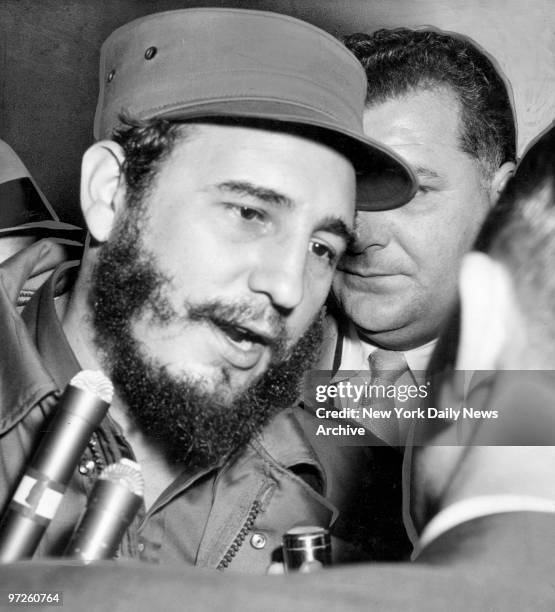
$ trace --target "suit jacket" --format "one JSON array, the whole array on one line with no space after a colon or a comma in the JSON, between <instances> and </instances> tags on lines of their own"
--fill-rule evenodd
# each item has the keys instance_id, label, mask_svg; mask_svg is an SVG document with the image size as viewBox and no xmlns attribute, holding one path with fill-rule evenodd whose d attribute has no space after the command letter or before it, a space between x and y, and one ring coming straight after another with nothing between
<instances>
[{"instance_id":1,"label":"suit jacket","mask_svg":"<svg viewBox=\"0 0 555 612\"><path fill-rule=\"evenodd\" d=\"M339 453L345 462L349 462L351 466L350 472L358 478L358 495L349 509L344 511L334 527L334 533L343 539L356 543L357 548L355 558L366 561L399 561L409 559L412 549L412 545L408 537L403 523L402 510L402 469L403 455L399 449L388 447L382 441L377 439L366 446L341 445L341 437L323 438L312 436L320 460L325 464L328 456L335 460ZM343 339L347 332L348 320L333 309L334 316L326 316L321 352L315 369L326 370L335 373L340 369L343 345ZM311 410L307 404L307 411Z\"/></svg>"},{"instance_id":2,"label":"suit jacket","mask_svg":"<svg viewBox=\"0 0 555 612\"><path fill-rule=\"evenodd\" d=\"M555 610L555 515L526 512L514 512L483 517L460 525L443 534L425 549L414 563L368 564L325 570L311 575L269 576L233 576L183 566L157 567L132 562L126 563L106 562L89 566L81 566L62 561L30 562L0 566L0 582L3 586L1 608L7 607L8 592L40 593L63 590L65 610L101 610L166 611L180 610L297 611L411 610L416 611L540 611Z\"/></svg>"}]
</instances>

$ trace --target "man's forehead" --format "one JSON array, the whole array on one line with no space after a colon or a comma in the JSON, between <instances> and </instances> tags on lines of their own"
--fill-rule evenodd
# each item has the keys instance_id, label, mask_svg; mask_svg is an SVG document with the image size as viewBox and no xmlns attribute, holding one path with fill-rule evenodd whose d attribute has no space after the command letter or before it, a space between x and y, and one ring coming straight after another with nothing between
<instances>
[{"instance_id":1,"label":"man's forehead","mask_svg":"<svg viewBox=\"0 0 555 612\"><path fill-rule=\"evenodd\" d=\"M334 149L315 141L291 133L248 126L224 125L209 123L184 124L184 129L169 158L162 163L157 179L158 185L172 191L175 185L180 184L212 196L234 199L246 204L262 203L276 210L292 213L302 209L311 213L315 225L330 225L330 217L334 218L334 230L341 225L345 235L352 231L356 185L354 169L350 161Z\"/></svg>"},{"instance_id":2,"label":"man's forehead","mask_svg":"<svg viewBox=\"0 0 555 612\"><path fill-rule=\"evenodd\" d=\"M174 162L192 164L200 167L199 159L213 162L198 168L207 176L212 176L214 184L225 183L227 172L233 173L237 172L254 177L258 176L263 172L269 174L273 171L277 174L287 171L280 179L278 185L286 185L290 177L302 178L307 170L320 176L322 181L336 185L355 175L351 161L339 152L325 144L288 131L265 129L244 125L223 125L204 123L193 123L190 130L188 124L184 124L184 129L172 152L170 157ZM321 175L325 168L328 175Z\"/></svg>"},{"instance_id":3,"label":"man's forehead","mask_svg":"<svg viewBox=\"0 0 555 612\"><path fill-rule=\"evenodd\" d=\"M438 138L440 142L445 142L447 137L453 136L453 143L461 131L462 109L459 97L452 87L445 85L435 85L418 87L378 102L369 104L363 114L363 124L365 132L386 140L390 146L414 143L416 136L425 140L431 138Z\"/></svg>"}]
</instances>

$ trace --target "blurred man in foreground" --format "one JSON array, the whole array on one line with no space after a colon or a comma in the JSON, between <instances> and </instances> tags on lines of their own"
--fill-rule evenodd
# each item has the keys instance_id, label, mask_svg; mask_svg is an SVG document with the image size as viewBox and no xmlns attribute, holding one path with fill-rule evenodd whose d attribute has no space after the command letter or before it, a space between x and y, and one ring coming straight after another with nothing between
<instances>
[{"instance_id":1,"label":"blurred man in foreground","mask_svg":"<svg viewBox=\"0 0 555 612\"><path fill-rule=\"evenodd\" d=\"M502 419L481 419L462 427L463 437L459 437L460 421L439 426L425 420L420 439L429 445L418 450L413 467L414 485L413 510L421 536L415 563L362 565L355 567L325 570L315 574L251 579L188 573L177 567L153 573L150 568L101 566L88 568L32 564L0 568L0 577L12 590L37 591L51 585L66 589L65 603L94 610L117 604L121 609L146 610L162 605L169 610L179 610L185 600L191 609L228 610L405 610L552 610L555 605L553 578L555 571L555 376L544 370L555 367L552 263L555 250L555 127L531 147L486 224L480 243L487 252L467 254L463 259L460 283L462 318L458 356L445 355L463 369L479 361L482 368L495 371L487 378L486 392L465 398L477 409L498 410ZM455 371L440 388L437 407L445 407L462 396ZM99 598L98 585L111 595Z\"/></svg>"},{"instance_id":2,"label":"blurred man in foreground","mask_svg":"<svg viewBox=\"0 0 555 612\"><path fill-rule=\"evenodd\" d=\"M555 488L551 471L555 458L555 355L552 348L555 325L552 269L555 247L555 132L553 128L539 138L526 154L496 207L488 217L476 244L482 252L472 252L464 257L459 281L461 300L461 330L455 373L450 376L435 399L442 405L463 405L488 409L488 417L478 424L462 423L433 435L434 444L419 454L414 471L417 476L411 483L413 515L418 523L423 524L436 514L421 538L421 545L473 519L496 530L498 534L510 540L516 528L511 521L521 521L520 512L531 525L549 519L542 515L555 513ZM451 356L433 356L447 364Z\"/></svg>"}]
</instances>

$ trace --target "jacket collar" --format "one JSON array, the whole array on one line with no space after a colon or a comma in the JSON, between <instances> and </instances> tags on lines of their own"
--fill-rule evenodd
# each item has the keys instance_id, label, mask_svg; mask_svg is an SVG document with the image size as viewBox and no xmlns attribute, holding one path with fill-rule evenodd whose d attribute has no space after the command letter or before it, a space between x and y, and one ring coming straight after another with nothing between
<instances>
[{"instance_id":1,"label":"jacket collar","mask_svg":"<svg viewBox=\"0 0 555 612\"><path fill-rule=\"evenodd\" d=\"M305 433L295 417L294 407L283 411L276 415L268 425L251 441L251 445L262 449L278 463L287 469L302 465L308 466L316 471L325 491L327 487L325 472Z\"/></svg>"},{"instance_id":2,"label":"jacket collar","mask_svg":"<svg viewBox=\"0 0 555 612\"><path fill-rule=\"evenodd\" d=\"M293 407L278 413L262 431L250 441L246 448L231 456L221 460L206 468L191 470L185 470L162 494L149 511L149 515L158 511L186 490L194 486L200 479L224 466L244 463L246 457L253 453L265 457L285 469L293 469L297 466L308 466L314 470L325 492L327 488L326 474L307 437L295 417ZM332 508L333 514L337 512Z\"/></svg>"}]
</instances>

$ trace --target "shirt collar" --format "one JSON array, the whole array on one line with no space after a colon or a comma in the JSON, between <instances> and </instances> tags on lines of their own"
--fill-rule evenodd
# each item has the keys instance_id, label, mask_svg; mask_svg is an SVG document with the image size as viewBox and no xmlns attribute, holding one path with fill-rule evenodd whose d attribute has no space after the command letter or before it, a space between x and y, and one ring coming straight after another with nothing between
<instances>
[{"instance_id":1,"label":"shirt collar","mask_svg":"<svg viewBox=\"0 0 555 612\"><path fill-rule=\"evenodd\" d=\"M349 322L346 334L343 341L343 350L341 364L341 370L347 370L358 371L368 369L368 358L370 354L378 348L374 345L360 338L353 323ZM432 353L438 340L433 340L423 345L403 352L408 365L412 372L425 372Z\"/></svg>"}]
</instances>

